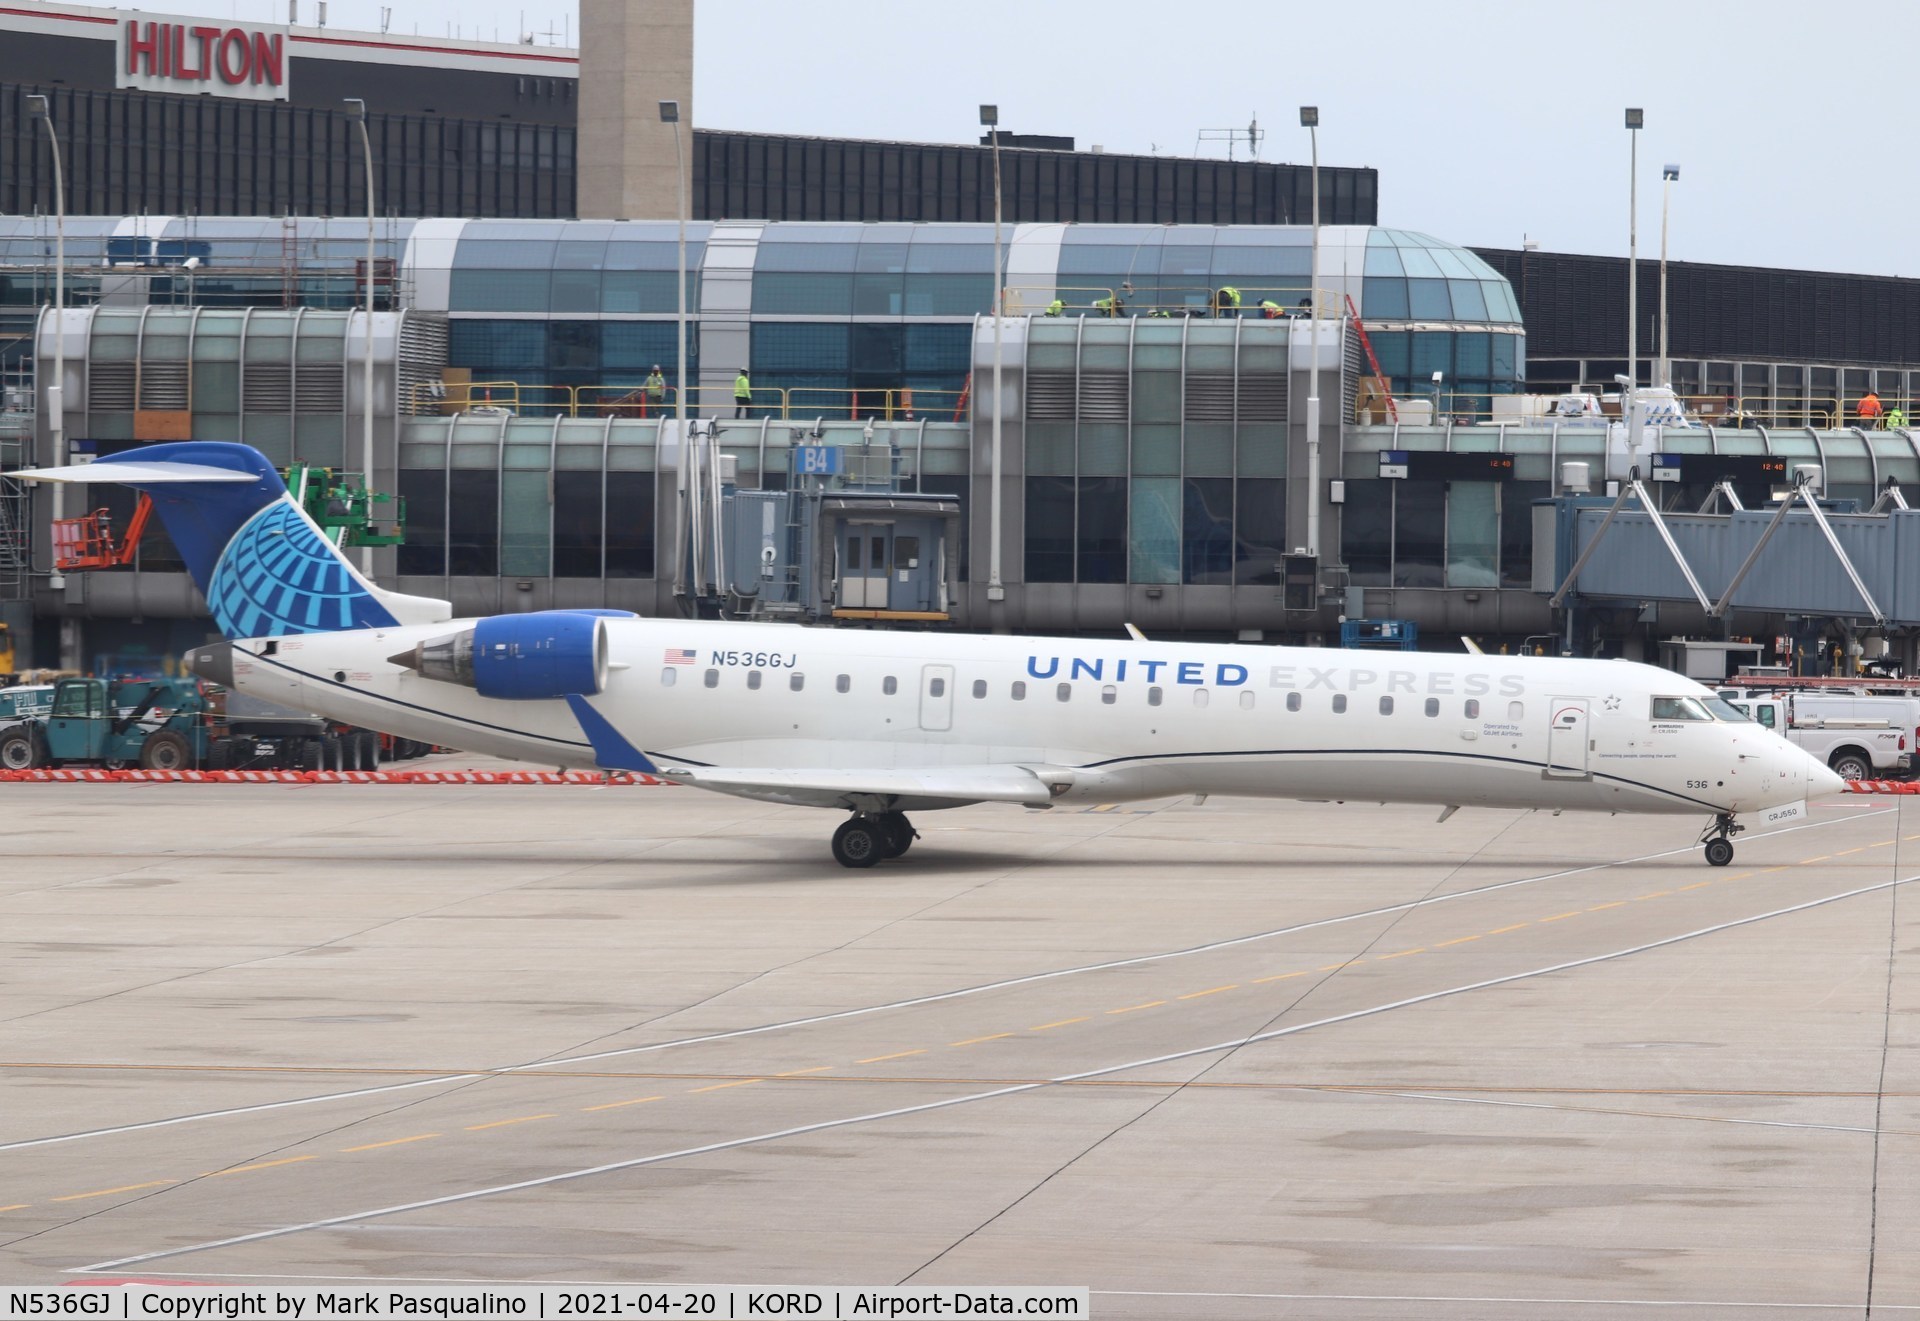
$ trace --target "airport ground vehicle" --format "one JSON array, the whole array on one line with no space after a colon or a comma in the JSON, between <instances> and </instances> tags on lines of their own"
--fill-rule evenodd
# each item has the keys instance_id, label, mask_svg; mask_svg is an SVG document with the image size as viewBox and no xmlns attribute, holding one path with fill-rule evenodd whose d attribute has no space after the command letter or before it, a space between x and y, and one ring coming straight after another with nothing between
<instances>
[{"instance_id":1,"label":"airport ground vehicle","mask_svg":"<svg viewBox=\"0 0 1920 1321\"><path fill-rule=\"evenodd\" d=\"M0 728L26 717L44 714L50 710L55 689L53 684L30 684L0 689Z\"/></svg>"},{"instance_id":2,"label":"airport ground vehicle","mask_svg":"<svg viewBox=\"0 0 1920 1321\"><path fill-rule=\"evenodd\" d=\"M19 713L19 718L0 730L0 768L17 770L56 765L140 766L152 769L330 769L375 770L381 757L382 735L240 694L211 692L194 678L109 681L89 678L68 678L55 685L43 711Z\"/></svg>"},{"instance_id":3,"label":"airport ground vehicle","mask_svg":"<svg viewBox=\"0 0 1920 1321\"><path fill-rule=\"evenodd\" d=\"M1920 739L1920 699L1830 692L1782 691L1730 688L1720 694L1767 729L1774 730L1826 764L1843 779L1895 778L1908 774L1913 768L1914 740Z\"/></svg>"}]
</instances>

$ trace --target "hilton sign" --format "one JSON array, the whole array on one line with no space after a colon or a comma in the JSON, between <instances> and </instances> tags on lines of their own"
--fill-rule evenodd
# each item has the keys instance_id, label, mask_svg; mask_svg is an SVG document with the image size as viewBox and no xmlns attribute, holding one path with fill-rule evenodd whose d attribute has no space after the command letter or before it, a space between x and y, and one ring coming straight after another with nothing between
<instances>
[{"instance_id":1,"label":"hilton sign","mask_svg":"<svg viewBox=\"0 0 1920 1321\"><path fill-rule=\"evenodd\" d=\"M261 100L287 99L287 30L283 27L236 27L200 18L145 15L122 19L117 32L116 88Z\"/></svg>"}]
</instances>

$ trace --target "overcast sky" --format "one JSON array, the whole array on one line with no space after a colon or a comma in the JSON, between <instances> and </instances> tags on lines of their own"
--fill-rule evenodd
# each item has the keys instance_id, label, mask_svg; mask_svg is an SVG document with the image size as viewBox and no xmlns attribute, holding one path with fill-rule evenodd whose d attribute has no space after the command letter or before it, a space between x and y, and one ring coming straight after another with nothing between
<instances>
[{"instance_id":1,"label":"overcast sky","mask_svg":"<svg viewBox=\"0 0 1920 1321\"><path fill-rule=\"evenodd\" d=\"M1195 144L1200 130L1244 126L1255 117L1268 132L1261 159L1304 162L1309 154L1297 107L1318 104L1322 160L1380 170L1381 222L1472 245L1518 247L1526 234L1551 251L1624 254L1628 249L1629 105L1644 107L1647 127L1639 134L1640 255L1659 255L1662 163L1683 166L1673 193L1671 252L1674 259L1920 276L1912 223L1920 198L1920 155L1910 66L1920 33L1913 0L1832 0L1812 8L1792 0L1613 0L1602 7L1547 0L1376 0L1366 5L1274 0L972 0L961 6L902 0L696 0L695 126L810 135L970 141L981 102L998 102L1005 131L1061 134L1114 151L1222 155L1223 143ZM516 29L578 33L577 6L530 0L393 0L393 31L511 38ZM159 0L149 8L255 19L284 18L285 0ZM377 28L380 0L329 0L329 26Z\"/></svg>"}]
</instances>

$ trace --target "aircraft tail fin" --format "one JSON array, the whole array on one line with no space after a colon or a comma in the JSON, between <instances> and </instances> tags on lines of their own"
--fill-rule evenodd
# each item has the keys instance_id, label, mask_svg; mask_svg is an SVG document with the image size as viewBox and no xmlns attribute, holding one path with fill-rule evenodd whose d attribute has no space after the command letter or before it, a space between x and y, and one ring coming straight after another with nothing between
<instances>
[{"instance_id":1,"label":"aircraft tail fin","mask_svg":"<svg viewBox=\"0 0 1920 1321\"><path fill-rule=\"evenodd\" d=\"M391 592L366 579L292 498L276 469L260 452L239 443L193 441L158 444L104 457L89 464L24 471L12 475L24 479L90 484L114 481L147 492L226 638L240 639L438 622L452 618L449 602Z\"/></svg>"}]
</instances>

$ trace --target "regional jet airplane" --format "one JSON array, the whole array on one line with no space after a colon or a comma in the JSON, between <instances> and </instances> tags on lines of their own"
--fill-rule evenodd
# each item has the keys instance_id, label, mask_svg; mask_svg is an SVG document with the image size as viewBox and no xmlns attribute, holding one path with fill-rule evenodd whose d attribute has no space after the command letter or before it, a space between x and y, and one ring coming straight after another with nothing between
<instances>
[{"instance_id":1,"label":"regional jet airplane","mask_svg":"<svg viewBox=\"0 0 1920 1321\"><path fill-rule=\"evenodd\" d=\"M558 610L453 620L448 602L390 592L363 578L292 499L265 456L241 444L182 441L16 476L34 480L125 483L150 493L227 641L189 654L194 673L248 694L414 739L550 765L648 773L685 785L770 802L848 812L831 841L835 858L853 868L905 854L917 835L905 813L993 801L1033 808L1211 793L1318 801L1359 800L1461 806L1706 815L1705 860L1726 866L1744 813L1770 824L1804 814L1806 800L1845 788L1828 768L1691 681L1652 666L1619 661L1396 653L1090 639L848 631L779 624L651 619L611 610Z\"/></svg>"}]
</instances>

